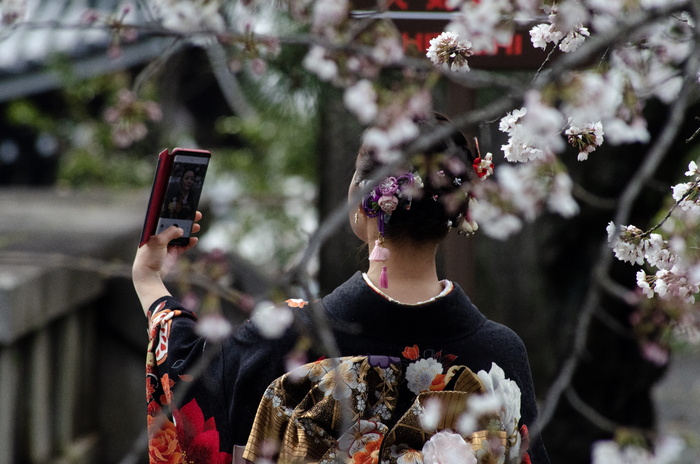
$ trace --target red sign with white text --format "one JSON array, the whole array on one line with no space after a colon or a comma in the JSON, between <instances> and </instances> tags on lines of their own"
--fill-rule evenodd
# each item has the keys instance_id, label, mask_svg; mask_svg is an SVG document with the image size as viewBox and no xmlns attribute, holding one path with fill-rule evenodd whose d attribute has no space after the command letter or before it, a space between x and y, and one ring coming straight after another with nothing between
<instances>
[{"instance_id":1,"label":"red sign with white text","mask_svg":"<svg viewBox=\"0 0 700 464\"><path fill-rule=\"evenodd\" d=\"M403 38L404 49L414 48L419 52L424 54L430 45L430 40L438 36L449 23L452 17L458 13L447 9L446 0L390 0L388 11L380 13L376 11L376 2L361 0L355 2L356 7L352 15L359 17L375 15L378 17L391 19L401 33ZM519 70L536 69L543 63L548 54L543 50L534 48L530 43L529 30L517 30L510 45L505 47L497 47L496 53L475 55L468 59L469 66L475 69Z\"/></svg>"}]
</instances>

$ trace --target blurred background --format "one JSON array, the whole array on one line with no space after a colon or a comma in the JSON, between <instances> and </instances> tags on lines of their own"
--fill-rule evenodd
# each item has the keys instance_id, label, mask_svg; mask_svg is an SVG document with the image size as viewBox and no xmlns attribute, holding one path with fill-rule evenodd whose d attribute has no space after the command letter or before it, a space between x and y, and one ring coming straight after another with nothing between
<instances>
[{"instance_id":1,"label":"blurred background","mask_svg":"<svg viewBox=\"0 0 700 464\"><path fill-rule=\"evenodd\" d=\"M182 271L171 283L172 291L203 313L222 312L237 323L243 320L255 299L265 295L275 277L293 265L318 225L344 202L363 128L343 107L342 92L311 77L299 66L307 46L287 45L271 60L225 58L229 77L223 83L215 50L160 34L81 27L49 27L58 18L67 24L85 24L85 7L123 15L116 1L35 1L34 26L0 28L0 463L89 462L146 462L144 374L146 322L130 283L130 263L138 242L158 152L167 147L205 148L213 153L202 204L205 214L201 244L182 264ZM440 252L440 273L460 284L486 316L512 327L527 344L537 390L543 398L571 349L578 317L620 193L636 170L645 146L601 147L602 164L569 164L582 213L570 220L546 215L503 243L480 235L467 238L452 235ZM593 441L611 437L614 429L664 427L698 440L700 397L698 354L686 349L667 363L643 356L630 317L636 309L604 295L588 329L586 349L574 375L571 393L563 396L543 434L553 462L588 463ZM344 225L323 245L309 269L321 296L365 266L359 242ZM632 224L650 225L666 206L662 199L690 159L697 159L698 145L684 143L698 125L689 119L662 168L635 207ZM451 117L481 107L500 96L488 88L469 89L441 81L434 92L435 108ZM542 57L522 56L522 49L510 49L491 57L475 57L472 68L495 69L528 82ZM503 136L491 120L468 130L499 164ZM633 287L635 269L619 262L612 267L618 281ZM648 109L649 126L665 121L667 108L659 104ZM149 18L130 10L130 24L147 24ZM416 44L431 30L405 31Z\"/></svg>"}]
</instances>

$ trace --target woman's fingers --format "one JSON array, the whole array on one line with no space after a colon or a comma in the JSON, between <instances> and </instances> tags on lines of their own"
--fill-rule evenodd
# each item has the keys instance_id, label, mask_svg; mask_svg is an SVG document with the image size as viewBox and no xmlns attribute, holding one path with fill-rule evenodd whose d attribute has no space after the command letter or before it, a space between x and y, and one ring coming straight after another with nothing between
<instances>
[{"instance_id":1,"label":"woman's fingers","mask_svg":"<svg viewBox=\"0 0 700 464\"><path fill-rule=\"evenodd\" d=\"M150 242L152 241L155 246L162 247L167 247L169 242L180 237L184 234L184 230L176 226L171 226L152 237L149 241Z\"/></svg>"}]
</instances>

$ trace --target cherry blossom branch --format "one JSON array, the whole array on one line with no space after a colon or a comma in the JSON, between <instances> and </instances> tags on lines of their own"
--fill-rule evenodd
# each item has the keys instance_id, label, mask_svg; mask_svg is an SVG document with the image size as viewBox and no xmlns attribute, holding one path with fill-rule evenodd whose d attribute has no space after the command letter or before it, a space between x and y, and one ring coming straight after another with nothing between
<instances>
[{"instance_id":1,"label":"cherry blossom branch","mask_svg":"<svg viewBox=\"0 0 700 464\"><path fill-rule=\"evenodd\" d=\"M159 56L155 60L151 62L135 77L132 89L135 94L139 95L144 84L165 66L167 60L177 52L181 50L184 44L184 41L176 38L171 45Z\"/></svg>"},{"instance_id":2,"label":"cherry blossom branch","mask_svg":"<svg viewBox=\"0 0 700 464\"><path fill-rule=\"evenodd\" d=\"M610 280L609 271L613 258L606 239L600 246L599 256L591 275L591 283L577 322L572 351L564 363L559 373L546 395L537 424L532 428L538 433L550 422L561 396L570 384L579 361L585 349L591 318L600 304L602 284ZM620 198L620 203L614 219L615 224L626 223L633 205L644 186L652 176L668 152L679 131L684 119L689 97L693 89L694 83L687 75L678 97L669 109L669 120L653 144L639 169L627 185ZM692 75L700 64L700 52L696 50L686 64L687 74Z\"/></svg>"},{"instance_id":3,"label":"cherry blossom branch","mask_svg":"<svg viewBox=\"0 0 700 464\"><path fill-rule=\"evenodd\" d=\"M554 61L548 73L541 74L539 78L533 83L533 88L541 88L555 79L547 75L561 76L572 69L576 69L581 65L590 63L596 56L611 45L617 43L622 39L636 32L641 28L672 13L685 10L691 4L691 0L687 0L683 2L676 2L639 13L632 14L623 21L617 22L615 28L603 34L590 37L577 49L575 53L565 54Z\"/></svg>"},{"instance_id":4,"label":"cherry blossom branch","mask_svg":"<svg viewBox=\"0 0 700 464\"><path fill-rule=\"evenodd\" d=\"M616 430L623 426L611 420L602 415L589 405L583 401L573 388L570 385L566 390L566 397L573 408L594 425L604 431L613 433Z\"/></svg>"},{"instance_id":5,"label":"cherry blossom branch","mask_svg":"<svg viewBox=\"0 0 700 464\"><path fill-rule=\"evenodd\" d=\"M696 181L692 183L692 187L677 201L672 205L662 219L658 223L642 233L639 237L644 237L649 235L656 230L663 226L663 225L672 215L674 211L678 208L680 204L692 194L693 194L693 189L700 186L700 181Z\"/></svg>"},{"instance_id":6,"label":"cherry blossom branch","mask_svg":"<svg viewBox=\"0 0 700 464\"><path fill-rule=\"evenodd\" d=\"M210 44L205 48L208 58L216 79L227 103L234 113L242 117L246 118L257 117L257 112L246 100L241 90L236 77L230 70L224 49L217 41Z\"/></svg>"}]
</instances>

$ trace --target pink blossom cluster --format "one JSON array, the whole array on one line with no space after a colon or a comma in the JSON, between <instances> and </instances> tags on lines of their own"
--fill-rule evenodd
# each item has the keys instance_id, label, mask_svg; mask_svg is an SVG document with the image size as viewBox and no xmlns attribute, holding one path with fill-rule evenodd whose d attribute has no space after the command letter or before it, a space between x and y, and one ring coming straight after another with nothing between
<instances>
[{"instance_id":1,"label":"pink blossom cluster","mask_svg":"<svg viewBox=\"0 0 700 464\"><path fill-rule=\"evenodd\" d=\"M470 205L471 214L473 219L488 236L498 239L505 239L521 230L524 221L532 222L544 211L550 211L568 218L578 213L579 207L572 195L573 182L561 165L554 157L550 159L512 165L500 165L495 181L480 182L473 185L472 192L477 201Z\"/></svg>"},{"instance_id":2,"label":"pink blossom cluster","mask_svg":"<svg viewBox=\"0 0 700 464\"><path fill-rule=\"evenodd\" d=\"M16 24L25 20L27 13L27 0L2 0L0 3L0 25L6 25L8 26Z\"/></svg>"},{"instance_id":3,"label":"pink blossom cluster","mask_svg":"<svg viewBox=\"0 0 700 464\"><path fill-rule=\"evenodd\" d=\"M678 184L672 188L674 204L668 216L662 223L648 231L644 231L634 226L618 227L611 222L608 226L608 239L617 259L646 267L637 271L636 280L640 293L647 297L649 303L640 302L638 311L633 314L631 321L639 339L643 355L652 362L662 365L667 363L671 348L669 336L681 343L700 344L700 316L697 311L695 297L700 291L700 256L697 252L697 239L700 222L700 209L696 204L698 200L697 192L700 176L696 162L690 162L685 175L692 178L690 182ZM662 327L668 327L671 331L663 331ZM658 229L661 233L652 232Z\"/></svg>"},{"instance_id":4,"label":"pink blossom cluster","mask_svg":"<svg viewBox=\"0 0 700 464\"><path fill-rule=\"evenodd\" d=\"M682 211L687 212L693 216L700 216L700 172L696 163L693 161L689 163L688 169L685 174L688 177L692 177L695 179L691 182L680 183L672 187L672 196Z\"/></svg>"},{"instance_id":5,"label":"pink blossom cluster","mask_svg":"<svg viewBox=\"0 0 700 464\"><path fill-rule=\"evenodd\" d=\"M593 445L592 458L592 464L671 464L676 463L681 456L686 446L684 440L677 436L665 435L657 438L654 444L654 450L652 451L636 444L621 444L613 440L598 441Z\"/></svg>"},{"instance_id":6,"label":"pink blossom cluster","mask_svg":"<svg viewBox=\"0 0 700 464\"><path fill-rule=\"evenodd\" d=\"M116 146L124 148L146 137L148 130L146 123L149 121L154 122L159 121L162 117L162 112L158 104L149 100L143 101L138 99L135 93L127 89L123 89L118 92L116 103L105 110L104 115L104 119L111 127L112 139Z\"/></svg>"},{"instance_id":7,"label":"pink blossom cluster","mask_svg":"<svg viewBox=\"0 0 700 464\"><path fill-rule=\"evenodd\" d=\"M638 285L648 298L653 298L655 293L662 298L672 299L692 305L695 301L694 295L700 290L698 278L694 272L690 273L682 268L674 266L670 269L661 269L657 271L655 275L647 275L644 270L639 270L636 276Z\"/></svg>"},{"instance_id":8,"label":"pink blossom cluster","mask_svg":"<svg viewBox=\"0 0 700 464\"><path fill-rule=\"evenodd\" d=\"M221 12L225 0L150 0L148 3L152 12L160 21L163 27L180 33L191 34L192 39L201 44L205 44L203 37L207 34L224 32L226 26L226 22Z\"/></svg>"},{"instance_id":9,"label":"pink blossom cluster","mask_svg":"<svg viewBox=\"0 0 700 464\"><path fill-rule=\"evenodd\" d=\"M589 12L581 3L570 1L558 5L554 5L548 8L550 12L548 16L549 23L545 23L534 26L530 31L532 43L535 48L539 48L546 49L547 45L551 43L555 44L561 51L567 53L575 51L584 41L590 34L589 30L582 25L589 19Z\"/></svg>"},{"instance_id":10,"label":"pink blossom cluster","mask_svg":"<svg viewBox=\"0 0 700 464\"><path fill-rule=\"evenodd\" d=\"M427 51L426 55L435 65L440 66L447 70L463 72L469 71L469 67L467 62L467 58L475 53L471 49L471 42L464 40L460 41L458 35L452 32L445 31L437 37L430 40L430 46Z\"/></svg>"},{"instance_id":11,"label":"pink blossom cluster","mask_svg":"<svg viewBox=\"0 0 700 464\"><path fill-rule=\"evenodd\" d=\"M570 144L579 150L578 159L580 161L587 160L589 154L596 150L604 141L602 123L599 121L595 123L590 123L581 128L571 125L565 132L566 135Z\"/></svg>"},{"instance_id":12,"label":"pink blossom cluster","mask_svg":"<svg viewBox=\"0 0 700 464\"><path fill-rule=\"evenodd\" d=\"M507 46L511 44L515 31L515 17L522 16L533 17L537 15L539 2L524 0L514 2L509 0L477 1L461 1L453 0L446 2L448 7L459 8L459 14L455 16L446 28L461 37L468 39L474 52L494 53L499 46Z\"/></svg>"}]
</instances>

